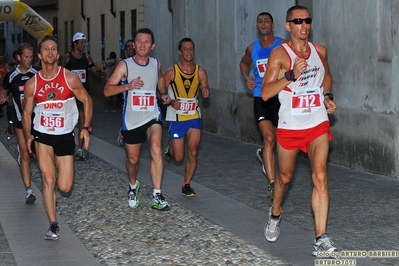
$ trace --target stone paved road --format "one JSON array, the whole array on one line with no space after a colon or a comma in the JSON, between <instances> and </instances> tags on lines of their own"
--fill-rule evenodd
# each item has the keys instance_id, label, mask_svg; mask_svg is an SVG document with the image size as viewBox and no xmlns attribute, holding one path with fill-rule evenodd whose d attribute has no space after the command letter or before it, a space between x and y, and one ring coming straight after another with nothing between
<instances>
[{"instance_id":1,"label":"stone paved road","mask_svg":"<svg viewBox=\"0 0 399 266\"><path fill-rule=\"evenodd\" d=\"M144 227L148 220L154 220L151 226L155 227L166 222L162 216L151 217L142 209L132 217L127 214L125 206L126 174L93 156L88 162L76 162L76 190L70 199L59 198L59 211L62 216L103 265L117 265L111 263L118 261L122 264L130 265L126 257L139 256L137 263L142 263L145 258L127 248L114 250L112 238L121 234L120 227L123 232L134 230L131 220ZM351 250L399 250L399 245L396 237L399 227L399 181L382 176L368 174L335 165L329 165L329 181L331 198L328 230L338 245ZM194 181L211 189L265 213L265 217L271 203L266 194L266 182L255 156L255 151L258 145L223 138L210 133L204 133L199 154L199 164ZM309 233L313 233L313 221L310 208L310 196L312 185L309 178L310 174L309 164L306 158L300 157L297 164L296 177L292 184L284 204L284 221ZM105 113L97 100L93 122L93 135L116 146L116 138L120 122L120 113ZM202 221L198 215L183 208L175 208L173 217L185 217L180 221L181 227L193 220L198 220L197 228L206 225L229 241L236 240L232 235L206 220ZM177 249L193 245L182 234L179 238L171 239L162 234L155 234L150 231L132 232L133 236L145 234L148 242L139 244L152 248L150 244L167 242ZM264 258L270 259L267 254L252 245L237 245L237 250L244 251L245 257ZM210 252L212 243L204 239L190 248ZM120 213L117 220L130 222L115 223L113 217L107 216L107 209L103 209L105 205L111 206ZM5 140L4 135L0 133L0 139L16 158L15 142ZM184 166L170 163L165 168L180 175L184 174ZM376 265L399 265L398 259L375 259ZM144 204L148 205L150 188L144 186L143 193ZM254 262L244 263L239 256L233 265L258 265ZM150 159L147 145L143 145L142 153L143 159ZM263 265L285 265L276 259L272 259ZM39 175L36 169L34 178L36 186L41 187ZM87 208L85 202L96 204L95 213ZM165 127L163 143L165 147L168 142ZM0 128L5 128L5 118L0 120ZM98 227L90 226L96 221L102 221ZM181 256L186 256L190 251L181 250ZM0 235L0 248L6 247ZM166 265L173 265L172 261L165 261Z\"/></svg>"}]
</instances>

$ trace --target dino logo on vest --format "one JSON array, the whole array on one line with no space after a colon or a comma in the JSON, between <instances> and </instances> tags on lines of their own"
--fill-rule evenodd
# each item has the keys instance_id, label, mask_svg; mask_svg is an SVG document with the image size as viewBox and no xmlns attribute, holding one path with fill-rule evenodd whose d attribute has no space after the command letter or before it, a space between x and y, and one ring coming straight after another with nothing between
<instances>
[{"instance_id":1,"label":"dino logo on vest","mask_svg":"<svg viewBox=\"0 0 399 266\"><path fill-rule=\"evenodd\" d=\"M48 102L44 104L44 109L62 109L64 105L62 102Z\"/></svg>"}]
</instances>

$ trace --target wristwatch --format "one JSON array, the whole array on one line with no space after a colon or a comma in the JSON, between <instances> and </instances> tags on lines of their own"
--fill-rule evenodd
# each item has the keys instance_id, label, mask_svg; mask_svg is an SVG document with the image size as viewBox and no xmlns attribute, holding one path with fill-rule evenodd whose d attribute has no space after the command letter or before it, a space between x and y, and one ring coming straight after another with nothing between
<instances>
[{"instance_id":1,"label":"wristwatch","mask_svg":"<svg viewBox=\"0 0 399 266\"><path fill-rule=\"evenodd\" d=\"M284 75L286 76L284 77L288 80L286 81L291 81L295 82L297 79L295 77L294 71L292 70L288 70L290 71L286 71Z\"/></svg>"},{"instance_id":2,"label":"wristwatch","mask_svg":"<svg viewBox=\"0 0 399 266\"><path fill-rule=\"evenodd\" d=\"M325 92L324 97L329 97L330 100L333 100L334 98L332 93L326 93Z\"/></svg>"},{"instance_id":3,"label":"wristwatch","mask_svg":"<svg viewBox=\"0 0 399 266\"><path fill-rule=\"evenodd\" d=\"M88 131L89 133L90 135L92 131L92 127L84 126L83 125L83 129Z\"/></svg>"}]
</instances>

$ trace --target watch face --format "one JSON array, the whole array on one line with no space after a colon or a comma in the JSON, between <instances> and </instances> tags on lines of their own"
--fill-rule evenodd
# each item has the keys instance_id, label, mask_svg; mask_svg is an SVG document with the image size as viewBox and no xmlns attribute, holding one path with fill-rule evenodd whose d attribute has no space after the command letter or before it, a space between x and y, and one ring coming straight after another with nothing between
<instances>
[{"instance_id":1,"label":"watch face","mask_svg":"<svg viewBox=\"0 0 399 266\"><path fill-rule=\"evenodd\" d=\"M285 73L285 78L289 81L291 81L293 78L293 71L288 71L286 72Z\"/></svg>"},{"instance_id":2,"label":"watch face","mask_svg":"<svg viewBox=\"0 0 399 266\"><path fill-rule=\"evenodd\" d=\"M325 96L329 97L330 100L333 100L334 96L333 98L333 94L329 93L326 93Z\"/></svg>"}]
</instances>

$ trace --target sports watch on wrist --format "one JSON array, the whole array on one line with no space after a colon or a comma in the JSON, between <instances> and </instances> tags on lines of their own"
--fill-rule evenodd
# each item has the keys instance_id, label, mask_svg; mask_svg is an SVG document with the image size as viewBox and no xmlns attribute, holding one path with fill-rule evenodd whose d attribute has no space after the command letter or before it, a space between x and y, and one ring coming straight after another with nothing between
<instances>
[{"instance_id":1,"label":"sports watch on wrist","mask_svg":"<svg viewBox=\"0 0 399 266\"><path fill-rule=\"evenodd\" d=\"M330 100L333 100L334 98L332 93L326 93L325 92L324 97L329 97Z\"/></svg>"},{"instance_id":2,"label":"sports watch on wrist","mask_svg":"<svg viewBox=\"0 0 399 266\"><path fill-rule=\"evenodd\" d=\"M89 133L90 135L92 131L92 127L84 126L83 125L83 129L88 131Z\"/></svg>"},{"instance_id":3,"label":"sports watch on wrist","mask_svg":"<svg viewBox=\"0 0 399 266\"><path fill-rule=\"evenodd\" d=\"M297 79L295 77L294 71L292 70L288 70L290 71L286 71L284 75L287 80L287 81L291 81L295 82Z\"/></svg>"}]
</instances>

